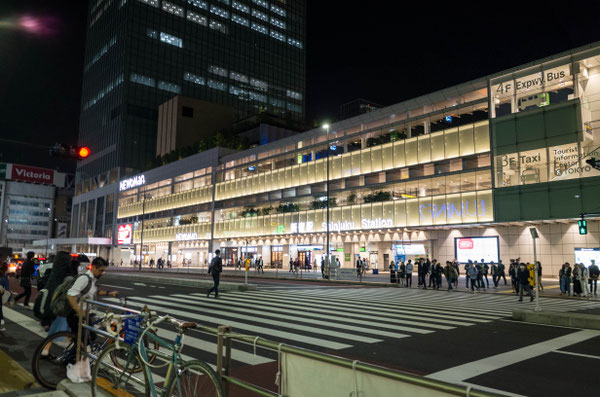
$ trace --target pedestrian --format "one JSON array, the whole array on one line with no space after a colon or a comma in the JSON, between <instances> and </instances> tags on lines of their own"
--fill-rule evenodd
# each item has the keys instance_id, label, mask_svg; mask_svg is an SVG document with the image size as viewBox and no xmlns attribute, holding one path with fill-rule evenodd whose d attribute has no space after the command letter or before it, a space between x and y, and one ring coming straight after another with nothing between
<instances>
[{"instance_id":1,"label":"pedestrian","mask_svg":"<svg viewBox=\"0 0 600 397\"><path fill-rule=\"evenodd\" d=\"M511 263L509 267L509 274L511 281L511 285L513 290L517 295L519 292L520 283L518 282L517 273L517 269L518 271L517 265L514 260L511 259Z\"/></svg>"},{"instance_id":2,"label":"pedestrian","mask_svg":"<svg viewBox=\"0 0 600 397\"><path fill-rule=\"evenodd\" d=\"M486 288L489 288L489 282L488 278L489 268L489 264L487 263L482 259L483 275L483 279L484 279L486 284Z\"/></svg>"},{"instance_id":3,"label":"pedestrian","mask_svg":"<svg viewBox=\"0 0 600 397\"><path fill-rule=\"evenodd\" d=\"M542 266L540 262L538 261L536 262L537 266L538 284L541 291L542 291L543 293L544 289L542 282Z\"/></svg>"},{"instance_id":4,"label":"pedestrian","mask_svg":"<svg viewBox=\"0 0 600 397\"><path fill-rule=\"evenodd\" d=\"M410 259L409 259L407 264L406 265L406 270L405 268L406 274L406 286L407 288L411 288L412 286L412 274L414 266Z\"/></svg>"},{"instance_id":5,"label":"pedestrian","mask_svg":"<svg viewBox=\"0 0 600 397\"><path fill-rule=\"evenodd\" d=\"M456 271L454 267L450 261L446 261L446 265L444 268L444 274L446 278L448 285L448 292L450 292L451 291L453 287L452 286L454 282L454 278L456 273Z\"/></svg>"},{"instance_id":6,"label":"pedestrian","mask_svg":"<svg viewBox=\"0 0 600 397\"><path fill-rule=\"evenodd\" d=\"M571 289L570 288L572 272L572 270L569 263L567 261L562 267L559 273L560 285L561 291L561 295L567 294L567 296L570 296Z\"/></svg>"},{"instance_id":7,"label":"pedestrian","mask_svg":"<svg viewBox=\"0 0 600 397\"><path fill-rule=\"evenodd\" d=\"M465 273L466 279L465 283L467 291L469 288L470 277L468 275L469 268L471 267L471 260L468 260L468 261L464 266Z\"/></svg>"},{"instance_id":8,"label":"pedestrian","mask_svg":"<svg viewBox=\"0 0 600 397\"><path fill-rule=\"evenodd\" d=\"M293 272L294 262L292 258L290 256L289 265L289 272Z\"/></svg>"},{"instance_id":9,"label":"pedestrian","mask_svg":"<svg viewBox=\"0 0 600 397\"><path fill-rule=\"evenodd\" d=\"M499 278L498 265L496 265L493 261L491 262L490 262L492 278L494 286L494 288L497 288L498 286Z\"/></svg>"},{"instance_id":10,"label":"pedestrian","mask_svg":"<svg viewBox=\"0 0 600 397\"><path fill-rule=\"evenodd\" d=\"M600 275L600 268L595 264L595 260L591 260L591 264L588 269L589 273L589 290L591 295L597 296L597 282Z\"/></svg>"},{"instance_id":11,"label":"pedestrian","mask_svg":"<svg viewBox=\"0 0 600 397\"><path fill-rule=\"evenodd\" d=\"M432 288L433 284L435 281L435 277L432 279L434 267L434 262L436 261L430 261L428 257L426 260L426 271L424 275L424 282L425 280L425 276L429 275L428 286L428 287Z\"/></svg>"},{"instance_id":12,"label":"pedestrian","mask_svg":"<svg viewBox=\"0 0 600 397\"><path fill-rule=\"evenodd\" d=\"M20 285L24 290L21 294L17 295L14 299L15 304L22 298L24 298L23 307L30 309L29 303L31 295L31 279L35 271L34 263L33 259L35 254L32 250L26 253L27 258L22 266L20 278Z\"/></svg>"},{"instance_id":13,"label":"pedestrian","mask_svg":"<svg viewBox=\"0 0 600 397\"><path fill-rule=\"evenodd\" d=\"M434 260L435 264L435 280L434 278L435 285L435 289L439 290L442 284L442 277L443 269L440 263Z\"/></svg>"},{"instance_id":14,"label":"pedestrian","mask_svg":"<svg viewBox=\"0 0 600 397\"><path fill-rule=\"evenodd\" d=\"M477 261L476 260L474 264L477 271L477 285L478 289L481 289L486 290L485 286L483 282L483 264L481 263L477 263Z\"/></svg>"},{"instance_id":15,"label":"pedestrian","mask_svg":"<svg viewBox=\"0 0 600 397\"><path fill-rule=\"evenodd\" d=\"M581 279L581 273L580 264L575 263L573 269L572 275L573 279L573 295L578 297L581 296L582 292Z\"/></svg>"},{"instance_id":16,"label":"pedestrian","mask_svg":"<svg viewBox=\"0 0 600 397\"><path fill-rule=\"evenodd\" d=\"M498 283L501 277L504 281L504 284L506 287L507 283L505 271L505 266L502 262L502 260L499 260L498 265Z\"/></svg>"},{"instance_id":17,"label":"pedestrian","mask_svg":"<svg viewBox=\"0 0 600 397\"><path fill-rule=\"evenodd\" d=\"M362 262L360 256L358 256L356 262L357 277L359 277L361 276L361 272Z\"/></svg>"},{"instance_id":18,"label":"pedestrian","mask_svg":"<svg viewBox=\"0 0 600 397\"><path fill-rule=\"evenodd\" d=\"M391 260L389 265L390 277L390 283L396 283L396 265L394 261L392 260Z\"/></svg>"},{"instance_id":19,"label":"pedestrian","mask_svg":"<svg viewBox=\"0 0 600 397\"><path fill-rule=\"evenodd\" d=\"M530 297L530 302L533 301L534 297L531 291L530 285L530 281L531 277L530 271L524 263L520 263L516 272L518 282L520 285L519 289L520 291L519 298L519 302L522 302L523 298L523 292L525 291Z\"/></svg>"},{"instance_id":20,"label":"pedestrian","mask_svg":"<svg viewBox=\"0 0 600 397\"><path fill-rule=\"evenodd\" d=\"M470 264L467 271L467 278L468 278L471 285L471 290L473 294L475 292L475 288L477 288L478 293L479 291L479 285L477 282L478 272L477 268L474 264Z\"/></svg>"},{"instance_id":21,"label":"pedestrian","mask_svg":"<svg viewBox=\"0 0 600 397\"><path fill-rule=\"evenodd\" d=\"M428 258L426 261L422 261L421 264L421 268L420 272L421 276L421 284L425 290L426 288L427 290L426 277L428 273L429 275L430 269L430 263Z\"/></svg>"},{"instance_id":22,"label":"pedestrian","mask_svg":"<svg viewBox=\"0 0 600 397\"><path fill-rule=\"evenodd\" d=\"M8 258L4 257L0 257L0 332L6 331L3 314L3 307L5 304L9 308L12 304L12 295L10 289L10 284L7 273L8 269L8 264L5 260Z\"/></svg>"},{"instance_id":23,"label":"pedestrian","mask_svg":"<svg viewBox=\"0 0 600 397\"><path fill-rule=\"evenodd\" d=\"M210 264L208 269L208 273L212 275L213 281L213 286L207 293L207 299L214 290L215 293L215 298L218 298L219 293L218 288L220 279L220 275L223 269L222 262L220 255L220 251L218 248L215 252L215 257L213 257Z\"/></svg>"},{"instance_id":24,"label":"pedestrian","mask_svg":"<svg viewBox=\"0 0 600 397\"><path fill-rule=\"evenodd\" d=\"M259 272L263 274L264 274L264 265L263 261L262 256L260 256L257 261L256 264L257 273Z\"/></svg>"},{"instance_id":25,"label":"pedestrian","mask_svg":"<svg viewBox=\"0 0 600 397\"><path fill-rule=\"evenodd\" d=\"M580 263L580 271L581 275L580 278L581 282L582 294L584 297L589 298L589 290L588 286L589 282L589 271L587 267L582 263Z\"/></svg>"},{"instance_id":26,"label":"pedestrian","mask_svg":"<svg viewBox=\"0 0 600 397\"><path fill-rule=\"evenodd\" d=\"M398 271L398 275L397 279L400 286L404 285L405 284L406 272L406 266L404 262L405 261L399 261Z\"/></svg>"},{"instance_id":27,"label":"pedestrian","mask_svg":"<svg viewBox=\"0 0 600 397\"><path fill-rule=\"evenodd\" d=\"M455 259L454 258L451 264L451 265L455 270L454 284L454 288L457 289L458 287L458 283L460 275L460 267L457 260Z\"/></svg>"},{"instance_id":28,"label":"pedestrian","mask_svg":"<svg viewBox=\"0 0 600 397\"><path fill-rule=\"evenodd\" d=\"M325 276L325 258L323 257L321 257L321 269L322 277L324 280ZM292 263L290 259L290 267Z\"/></svg>"}]
</instances>

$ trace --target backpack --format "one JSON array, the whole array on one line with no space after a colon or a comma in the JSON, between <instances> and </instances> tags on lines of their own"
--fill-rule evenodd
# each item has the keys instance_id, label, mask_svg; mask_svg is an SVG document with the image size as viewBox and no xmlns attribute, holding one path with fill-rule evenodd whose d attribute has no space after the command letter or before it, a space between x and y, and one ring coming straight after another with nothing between
<instances>
[{"instance_id":1,"label":"backpack","mask_svg":"<svg viewBox=\"0 0 600 397\"><path fill-rule=\"evenodd\" d=\"M76 281L79 277L84 276L88 278L88 283L86 287L82 290L81 295L85 295L91 288L92 284L92 281L90 276L86 274L83 274L76 277L69 276L57 287L52 296L50 306L53 314L58 317L65 317L69 315L73 309L69 303L67 298L67 294Z\"/></svg>"},{"instance_id":2,"label":"backpack","mask_svg":"<svg viewBox=\"0 0 600 397\"><path fill-rule=\"evenodd\" d=\"M33 306L33 312L35 317L39 319L44 319L48 317L48 307L47 303L46 303L48 299L49 293L48 289L43 288L39 290Z\"/></svg>"}]
</instances>

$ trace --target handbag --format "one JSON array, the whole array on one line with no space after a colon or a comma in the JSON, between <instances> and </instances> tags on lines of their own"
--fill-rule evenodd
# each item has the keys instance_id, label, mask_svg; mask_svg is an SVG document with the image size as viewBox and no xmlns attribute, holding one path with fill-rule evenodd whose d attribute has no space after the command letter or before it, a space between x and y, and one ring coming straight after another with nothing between
<instances>
[{"instance_id":1,"label":"handbag","mask_svg":"<svg viewBox=\"0 0 600 397\"><path fill-rule=\"evenodd\" d=\"M67 375L68 379L75 383L83 383L91 380L91 374L89 358L86 357L75 364L67 364Z\"/></svg>"}]
</instances>

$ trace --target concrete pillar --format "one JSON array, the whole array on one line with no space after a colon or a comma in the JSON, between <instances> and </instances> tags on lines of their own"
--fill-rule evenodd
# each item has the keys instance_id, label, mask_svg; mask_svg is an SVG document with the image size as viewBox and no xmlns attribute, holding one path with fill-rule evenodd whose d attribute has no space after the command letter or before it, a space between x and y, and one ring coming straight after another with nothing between
<instances>
[{"instance_id":1,"label":"concrete pillar","mask_svg":"<svg viewBox=\"0 0 600 397\"><path fill-rule=\"evenodd\" d=\"M424 126L424 133L426 134L430 134L431 132L431 124L429 120L424 120L423 124Z\"/></svg>"}]
</instances>

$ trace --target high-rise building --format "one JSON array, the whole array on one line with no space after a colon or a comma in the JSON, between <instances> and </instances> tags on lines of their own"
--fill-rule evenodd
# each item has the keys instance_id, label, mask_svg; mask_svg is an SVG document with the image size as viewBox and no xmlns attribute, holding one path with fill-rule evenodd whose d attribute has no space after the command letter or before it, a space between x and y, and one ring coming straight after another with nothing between
<instances>
[{"instance_id":1,"label":"high-rise building","mask_svg":"<svg viewBox=\"0 0 600 397\"><path fill-rule=\"evenodd\" d=\"M78 166L78 182L104 174L116 168L142 169L155 154L158 106L176 95L181 95L233 106L240 118L261 110L267 110L298 120L304 119L305 73L305 24L306 2L301 0L288 1L282 0L90 0L84 69L79 142L92 148L95 154Z\"/></svg>"},{"instance_id":2,"label":"high-rise building","mask_svg":"<svg viewBox=\"0 0 600 397\"><path fill-rule=\"evenodd\" d=\"M184 96L233 107L237 117L242 118L264 110L290 120L303 120L305 112L305 30L306 0L90 0L84 66L79 142L91 148L92 155L78 164L74 203L78 209L86 208L88 213L77 215L96 219L93 230L111 231L116 189L108 188L125 175L144 168L156 154L158 111L160 105L177 95ZM87 236L90 232L82 230L81 234Z\"/></svg>"}]
</instances>

